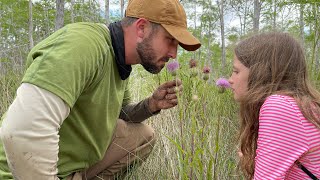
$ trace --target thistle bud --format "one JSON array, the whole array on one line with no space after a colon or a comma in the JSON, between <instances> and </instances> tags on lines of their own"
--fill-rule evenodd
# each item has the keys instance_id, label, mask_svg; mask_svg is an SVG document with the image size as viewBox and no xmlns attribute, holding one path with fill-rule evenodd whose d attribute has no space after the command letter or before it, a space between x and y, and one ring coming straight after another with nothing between
<instances>
[{"instance_id":1,"label":"thistle bud","mask_svg":"<svg viewBox=\"0 0 320 180\"><path fill-rule=\"evenodd\" d=\"M193 59L190 59L189 63L189 67L192 68L196 67L197 65L197 61Z\"/></svg>"}]
</instances>

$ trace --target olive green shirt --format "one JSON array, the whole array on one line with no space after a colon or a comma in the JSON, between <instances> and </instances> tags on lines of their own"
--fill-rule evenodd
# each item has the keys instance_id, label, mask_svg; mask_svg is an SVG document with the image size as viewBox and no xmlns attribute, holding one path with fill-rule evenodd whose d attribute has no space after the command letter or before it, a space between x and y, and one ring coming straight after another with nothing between
<instances>
[{"instance_id":1,"label":"olive green shirt","mask_svg":"<svg viewBox=\"0 0 320 180\"><path fill-rule=\"evenodd\" d=\"M85 169L102 159L111 140L114 129L122 107L130 102L129 94L127 89L128 79L124 80L120 78L114 56L114 51L112 45L109 31L104 25L91 23L76 23L67 25L50 36L35 46L28 55L27 62L27 69L22 82L33 84L51 92L63 99L71 108L69 116L64 121L59 131L60 139L59 144L58 177L62 180L71 173ZM0 147L0 177L10 176L8 170L2 145Z\"/></svg>"}]
</instances>

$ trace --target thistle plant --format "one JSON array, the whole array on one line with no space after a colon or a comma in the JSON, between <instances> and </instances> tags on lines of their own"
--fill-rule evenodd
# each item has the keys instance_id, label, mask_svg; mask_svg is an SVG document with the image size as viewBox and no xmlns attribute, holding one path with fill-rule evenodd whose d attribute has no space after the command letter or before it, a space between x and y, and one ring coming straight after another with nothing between
<instances>
[{"instance_id":1,"label":"thistle plant","mask_svg":"<svg viewBox=\"0 0 320 180\"><path fill-rule=\"evenodd\" d=\"M226 103L231 104L228 100L229 93L222 94L218 95L216 89L226 88L225 81L217 80L215 85L209 81L211 76L214 76L210 67L206 65L200 67L198 61L191 58L188 62L180 64L176 61L169 62L166 67L166 80L171 79L181 79L183 83L183 90L182 94L177 94L178 98L178 105L176 109L172 111L171 117L177 119L177 121L170 121L172 130L176 135L167 135L170 133L164 133L164 135L174 146L174 151L178 158L174 158L177 164L173 161L172 167L178 167L178 171L174 171L174 179L179 179L183 180L190 179L219 179L219 170L223 170L223 161L222 156L225 156L225 151L221 150L224 136L226 136L222 124L227 115L228 108L225 108ZM230 160L232 166L235 161L230 156L226 155Z\"/></svg>"},{"instance_id":2,"label":"thistle plant","mask_svg":"<svg viewBox=\"0 0 320 180\"><path fill-rule=\"evenodd\" d=\"M193 59L192 58L189 62L190 74L191 79L192 77L196 77L198 75L198 71L196 67L197 67L197 61Z\"/></svg>"},{"instance_id":3,"label":"thistle plant","mask_svg":"<svg viewBox=\"0 0 320 180\"><path fill-rule=\"evenodd\" d=\"M176 76L177 74L177 70L178 70L180 66L178 62L179 61L171 61L173 62L169 62L166 67L167 67L168 72L173 76Z\"/></svg>"},{"instance_id":4,"label":"thistle plant","mask_svg":"<svg viewBox=\"0 0 320 180\"><path fill-rule=\"evenodd\" d=\"M197 67L197 61L194 59L190 59L189 64L189 66L191 69Z\"/></svg>"},{"instance_id":5,"label":"thistle plant","mask_svg":"<svg viewBox=\"0 0 320 180\"><path fill-rule=\"evenodd\" d=\"M209 75L211 71L210 67L206 66L203 68L203 80L207 81L209 79Z\"/></svg>"},{"instance_id":6,"label":"thistle plant","mask_svg":"<svg viewBox=\"0 0 320 180\"><path fill-rule=\"evenodd\" d=\"M178 98L179 117L180 123L179 122L180 129L180 136L181 140L180 145L179 149L180 148L182 152L181 153L182 161L184 161L185 157L184 151L185 149L183 139L183 119L181 114L183 113L183 110L179 104L180 104L180 97L179 93L176 93ZM178 79L177 74L178 74L178 70L180 67L179 62L174 60L174 61L169 62L166 67L168 72L177 80ZM177 89L174 90L177 92L179 92L179 90Z\"/></svg>"},{"instance_id":7,"label":"thistle plant","mask_svg":"<svg viewBox=\"0 0 320 180\"><path fill-rule=\"evenodd\" d=\"M219 89L219 93L221 93L226 92L224 91L228 88L230 88L230 84L228 80L224 78L220 78L216 81L216 85Z\"/></svg>"}]
</instances>

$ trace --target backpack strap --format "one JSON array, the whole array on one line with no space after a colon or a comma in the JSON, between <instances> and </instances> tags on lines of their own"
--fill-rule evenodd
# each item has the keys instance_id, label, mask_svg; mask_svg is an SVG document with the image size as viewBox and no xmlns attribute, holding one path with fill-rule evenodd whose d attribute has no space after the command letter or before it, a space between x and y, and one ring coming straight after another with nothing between
<instances>
[{"instance_id":1,"label":"backpack strap","mask_svg":"<svg viewBox=\"0 0 320 180\"><path fill-rule=\"evenodd\" d=\"M302 165L300 161L296 160L298 161L295 162L299 168L303 171L311 178L313 179L311 180L319 180L316 176L311 173L306 167Z\"/></svg>"}]
</instances>

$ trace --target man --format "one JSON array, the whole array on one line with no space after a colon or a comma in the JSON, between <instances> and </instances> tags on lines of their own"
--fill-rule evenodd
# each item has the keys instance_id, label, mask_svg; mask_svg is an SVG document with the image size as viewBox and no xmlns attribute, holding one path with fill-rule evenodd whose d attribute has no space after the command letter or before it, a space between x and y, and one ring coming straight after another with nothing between
<instances>
[{"instance_id":1,"label":"man","mask_svg":"<svg viewBox=\"0 0 320 180\"><path fill-rule=\"evenodd\" d=\"M0 149L0 179L42 180L47 179L112 179L118 174L123 172L134 162L138 162L148 157L155 142L154 132L152 128L140 122L151 116L159 113L161 109L173 108L177 103L176 89L181 89L181 82L170 81L163 84L148 98L136 104L130 103L128 80L131 70L131 65L140 64L148 71L152 73L159 73L169 59L176 57L178 44L187 50L196 50L201 46L200 42L187 31L186 16L182 6L177 0L131 0L128 5L125 18L120 22L113 23L107 27L101 24L89 23L78 23L67 25L44 40L32 49L27 58L27 69L14 101L3 118L0 133L3 145Z\"/></svg>"}]
</instances>

